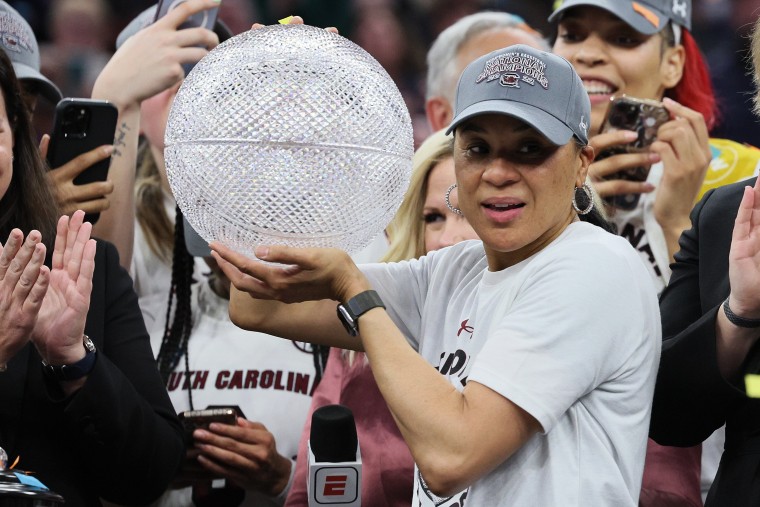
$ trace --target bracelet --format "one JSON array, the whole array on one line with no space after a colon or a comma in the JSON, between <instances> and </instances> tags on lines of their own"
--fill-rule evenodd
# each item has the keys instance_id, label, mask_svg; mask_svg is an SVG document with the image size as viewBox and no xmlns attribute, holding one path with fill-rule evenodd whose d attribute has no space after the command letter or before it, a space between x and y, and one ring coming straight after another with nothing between
<instances>
[{"instance_id":1,"label":"bracelet","mask_svg":"<svg viewBox=\"0 0 760 507\"><path fill-rule=\"evenodd\" d=\"M730 309L729 304L729 298L727 298L722 305L726 316L730 322L739 327L746 328L755 328L760 327L760 319L751 319L742 317L737 315Z\"/></svg>"}]
</instances>

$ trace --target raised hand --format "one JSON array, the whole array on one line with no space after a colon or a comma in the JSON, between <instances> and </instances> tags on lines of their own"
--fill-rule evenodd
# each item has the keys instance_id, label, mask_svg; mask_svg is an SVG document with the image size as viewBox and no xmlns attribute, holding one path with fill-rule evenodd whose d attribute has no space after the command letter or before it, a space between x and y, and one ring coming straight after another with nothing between
<instances>
[{"instance_id":1,"label":"raised hand","mask_svg":"<svg viewBox=\"0 0 760 507\"><path fill-rule=\"evenodd\" d=\"M218 37L213 31L203 28L178 29L182 24L195 13L218 6L219 0L190 0L180 4L154 23L144 28L128 39L124 43L109 61L99 76L93 88L93 97L107 99L115 103L120 110L135 105L139 106L140 102L174 85L184 78L182 64L196 62L203 58L208 52L219 43Z\"/></svg>"},{"instance_id":2,"label":"raised hand","mask_svg":"<svg viewBox=\"0 0 760 507\"><path fill-rule=\"evenodd\" d=\"M25 240L20 229L13 229L4 246L0 246L0 368L4 369L6 364L30 339L50 281L50 271L44 264L46 250L45 245L41 243L41 234L37 231L31 231Z\"/></svg>"},{"instance_id":3,"label":"raised hand","mask_svg":"<svg viewBox=\"0 0 760 507\"><path fill-rule=\"evenodd\" d=\"M729 305L733 312L742 317L754 319L760 319L760 177L753 188L746 188L736 217L729 256L729 276L731 291Z\"/></svg>"},{"instance_id":4,"label":"raised hand","mask_svg":"<svg viewBox=\"0 0 760 507\"><path fill-rule=\"evenodd\" d=\"M278 453L274 437L263 424L238 418L237 425L212 423L207 430L198 429L194 432L195 446L199 453L197 457L198 463L212 474L229 479L245 489L260 491L270 496L275 496L282 492L289 480L291 464L290 460Z\"/></svg>"},{"instance_id":5,"label":"raised hand","mask_svg":"<svg viewBox=\"0 0 760 507\"><path fill-rule=\"evenodd\" d=\"M50 273L50 281L32 333L32 340L44 360L51 364L69 364L77 361L84 357L85 351L82 344L85 321L89 308L96 247L95 240L90 239L91 223L83 222L84 212L80 210L74 213L72 217L64 216L59 219Z\"/></svg>"}]
</instances>

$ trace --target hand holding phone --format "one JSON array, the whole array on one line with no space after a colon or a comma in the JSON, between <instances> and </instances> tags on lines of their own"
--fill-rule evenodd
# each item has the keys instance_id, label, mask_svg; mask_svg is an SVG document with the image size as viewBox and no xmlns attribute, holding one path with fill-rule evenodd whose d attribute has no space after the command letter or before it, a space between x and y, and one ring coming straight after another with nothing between
<instances>
[{"instance_id":1,"label":"hand holding phone","mask_svg":"<svg viewBox=\"0 0 760 507\"><path fill-rule=\"evenodd\" d=\"M233 407L220 407L216 408L210 408L199 410L195 410L185 411L179 414L180 419L185 429L185 438L189 445L192 445L193 438L192 434L197 429L208 429L209 424L215 422L232 425L235 425L237 421L237 410Z\"/></svg>"},{"instance_id":2,"label":"hand holding phone","mask_svg":"<svg viewBox=\"0 0 760 507\"><path fill-rule=\"evenodd\" d=\"M92 159L97 161L73 178L73 185L83 185L95 182L103 182L107 180L110 158L106 156L99 157L93 150L102 146L113 145L118 115L116 107L107 101L90 99L72 98L63 98L56 107L53 127L47 151L47 159L51 169L58 169L85 153L91 152ZM99 219L99 213L87 213L84 219L94 224Z\"/></svg>"},{"instance_id":3,"label":"hand holding phone","mask_svg":"<svg viewBox=\"0 0 760 507\"><path fill-rule=\"evenodd\" d=\"M638 137L628 144L619 145L600 151L594 160L601 160L617 154L646 152L657 137L657 131L663 124L670 120L670 115L666 108L660 103L652 100L621 96L611 100L602 129L602 133L618 130L629 130L637 133ZM624 180L640 182L646 181L649 173L650 166L646 165L625 169L606 176L604 180ZM625 210L633 210L637 205L641 194L634 193L608 196L604 198L607 203L617 208Z\"/></svg>"},{"instance_id":4,"label":"hand holding phone","mask_svg":"<svg viewBox=\"0 0 760 507\"><path fill-rule=\"evenodd\" d=\"M194 14L177 28L181 29L199 27L213 31L216 21L218 13L218 6L214 8L203 10ZM181 4L188 0L159 0L154 21L156 21ZM186 77L194 66L196 62L182 64Z\"/></svg>"}]
</instances>

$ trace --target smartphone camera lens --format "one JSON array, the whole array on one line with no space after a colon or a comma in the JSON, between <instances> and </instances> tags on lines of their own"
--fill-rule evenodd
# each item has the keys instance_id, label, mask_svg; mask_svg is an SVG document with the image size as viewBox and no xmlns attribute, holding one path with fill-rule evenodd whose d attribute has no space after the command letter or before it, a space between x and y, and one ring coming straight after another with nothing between
<instances>
[{"instance_id":1,"label":"smartphone camera lens","mask_svg":"<svg viewBox=\"0 0 760 507\"><path fill-rule=\"evenodd\" d=\"M80 138L85 138L90 122L90 111L84 107L71 105L65 108L63 112L63 119L61 123L63 133L65 137Z\"/></svg>"}]
</instances>

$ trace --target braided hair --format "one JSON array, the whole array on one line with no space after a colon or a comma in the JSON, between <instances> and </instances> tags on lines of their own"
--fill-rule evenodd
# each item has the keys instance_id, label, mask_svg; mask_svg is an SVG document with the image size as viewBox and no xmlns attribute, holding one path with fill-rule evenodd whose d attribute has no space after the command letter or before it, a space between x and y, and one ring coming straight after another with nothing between
<instances>
[{"instance_id":1,"label":"braided hair","mask_svg":"<svg viewBox=\"0 0 760 507\"><path fill-rule=\"evenodd\" d=\"M320 382L324 373L329 355L330 350L329 346L320 345L312 344L312 349L315 371L315 376L314 387L316 387Z\"/></svg>"},{"instance_id":2,"label":"braided hair","mask_svg":"<svg viewBox=\"0 0 760 507\"><path fill-rule=\"evenodd\" d=\"M174 242L171 283L167 308L165 329L157 359L160 374L165 384L183 356L185 360L185 374L189 380L190 371L189 364L188 343L193 324L191 301L191 285L197 281L193 278L194 259L187 250L184 239L184 229L182 213L177 205L174 232ZM193 404L191 386L188 385L188 393L191 409L194 409ZM172 316L173 305L175 306Z\"/></svg>"}]
</instances>

